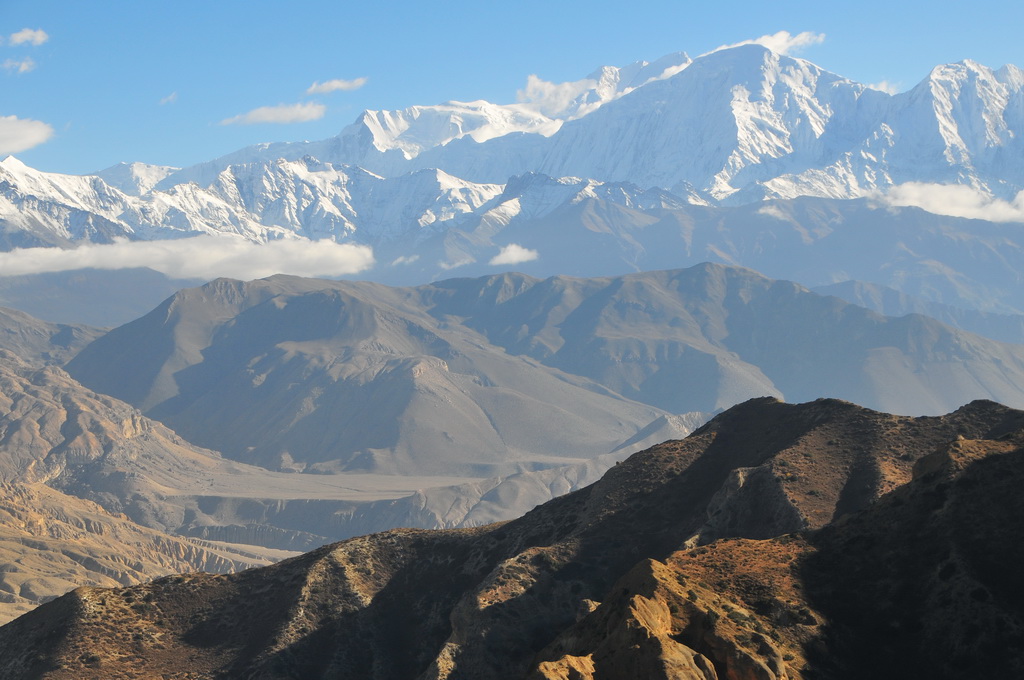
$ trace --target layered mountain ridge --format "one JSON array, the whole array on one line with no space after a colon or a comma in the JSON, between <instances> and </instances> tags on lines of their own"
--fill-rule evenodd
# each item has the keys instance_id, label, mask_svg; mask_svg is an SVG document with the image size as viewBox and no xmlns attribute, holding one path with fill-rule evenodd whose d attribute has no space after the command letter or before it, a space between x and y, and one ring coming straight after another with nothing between
<instances>
[{"instance_id":1,"label":"layered mountain ridge","mask_svg":"<svg viewBox=\"0 0 1024 680\"><path fill-rule=\"evenodd\" d=\"M543 83L531 81L514 106L472 101L364 113L336 137L323 141L260 145L186 169L128 162L86 177L39 172L10 157L0 163L0 251L160 240L170 250L201 234L212 251L225 242L330 241L373 246L372 284L275 276L250 283L222 278L151 305L175 285L150 272L48 274L0 281L0 299L46 300L45 286L125 289L98 326L153 311L106 334L87 326L46 324L0 309L0 551L0 618L22 612L80 583L119 589L80 591L0 631L7 672L72 678L217 673L258 677L642 677L884 677L888 671L1014 675L1020 615L996 543L1019 532L997 518L1019 473L1020 413L980 400L940 418L889 416L830 400L790 407L762 396L802 401L825 395L901 414L944 414L975 398L1024 408L1022 347L990 341L919 315L889 318L803 288L802 283L887 312L922 312L1008 340L1022 334L1024 72L969 62L940 66L909 92L891 95L757 45L598 70L549 101ZM236 570L357 534L403 526L455 528L508 520L505 525L430 534L406 529L350 540L267 570L232 577L184 576L132 590L123 587L169 571ZM684 435L714 412L751 398L688 438L621 462L629 452ZM118 267L134 259L97 246L89 262ZM968 200L948 216L921 210ZM43 630L50 643L11 646ZM882 612L877 631L861 598ZM19 268L30 257L0 252Z\"/></svg>"},{"instance_id":2,"label":"layered mountain ridge","mask_svg":"<svg viewBox=\"0 0 1024 680\"><path fill-rule=\"evenodd\" d=\"M412 288L278 276L251 282L221 280L176 294L145 317L99 337L95 329L47 324L14 313L2 318L6 347L33 360L30 365L11 354L0 355L0 468L9 484L35 484L38 492L99 503L104 511L179 541L183 538L295 550L396 526L461 527L514 518L538 504L588 485L632 451L688 433L712 411L757 395L772 394L798 400L824 392L910 413L941 413L972 397L1024 404L1021 348L966 334L920 315L894 319L739 268L707 264L688 269L592 279L507 274L479 279L454 279ZM52 365L77 352L66 373Z\"/></svg>"},{"instance_id":3,"label":"layered mountain ridge","mask_svg":"<svg viewBox=\"0 0 1024 680\"><path fill-rule=\"evenodd\" d=\"M488 476L578 462L564 455L591 457L608 452L665 414L715 411L755 396L770 395L799 400L827 394L902 413L942 413L973 397L1024 406L1024 357L1019 346L992 342L917 315L892 319L744 269L707 264L688 269L589 279L554 277L543 280L516 274L450 280L413 288L279 276L248 283L224 280L179 293L145 317L106 334L77 355L66 368L88 387L130 402L193 441L238 459L276 469ZM532 423L527 433L515 424Z\"/></svg>"}]
</instances>

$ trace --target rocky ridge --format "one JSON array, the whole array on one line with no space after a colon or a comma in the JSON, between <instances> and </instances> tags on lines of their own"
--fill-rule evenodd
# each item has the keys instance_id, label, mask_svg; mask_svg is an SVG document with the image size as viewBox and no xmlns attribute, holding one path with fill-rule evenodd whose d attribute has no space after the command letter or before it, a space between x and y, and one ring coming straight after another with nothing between
<instances>
[{"instance_id":1,"label":"rocky ridge","mask_svg":"<svg viewBox=\"0 0 1024 680\"><path fill-rule=\"evenodd\" d=\"M841 678L856 670L877 677L904 677L910 668L942 677L988 677L1020 671L1022 606L1012 586L1012 559L1019 531L1007 510L1018 506L1024 414L989 402L974 402L946 416L915 418L887 415L828 399L795 406L760 398L730 409L685 439L656 446L614 467L598 483L540 507L519 520L475 529L432 532L401 530L352 539L270 567L229 576L189 575L128 589L80 589L1 628L2 670L10 678L213 677L511 678L527 677Z\"/></svg>"},{"instance_id":2,"label":"rocky ridge","mask_svg":"<svg viewBox=\"0 0 1024 680\"><path fill-rule=\"evenodd\" d=\"M96 504L39 484L5 483L0 483L0 561L4 566L0 574L0 622L5 623L41 604L82 586L121 587L147 582L157 577L175 573L199 571L225 573L268 564L295 554L266 548L190 539L147 528L132 521L122 514L112 514Z\"/></svg>"},{"instance_id":3,"label":"rocky ridge","mask_svg":"<svg viewBox=\"0 0 1024 680\"><path fill-rule=\"evenodd\" d=\"M62 365L88 344L100 336L105 331L80 324L58 324L42 321L18 310L0 307L0 349L18 356L20 360L38 366L50 364L55 365Z\"/></svg>"}]
</instances>

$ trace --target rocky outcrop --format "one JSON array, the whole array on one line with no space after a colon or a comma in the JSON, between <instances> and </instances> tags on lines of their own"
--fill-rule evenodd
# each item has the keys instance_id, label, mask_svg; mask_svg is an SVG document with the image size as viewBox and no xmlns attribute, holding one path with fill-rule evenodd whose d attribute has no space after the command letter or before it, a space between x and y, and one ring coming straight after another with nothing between
<instances>
[{"instance_id":1,"label":"rocky outcrop","mask_svg":"<svg viewBox=\"0 0 1024 680\"><path fill-rule=\"evenodd\" d=\"M0 483L0 575L0 622L6 622L77 587L84 586L118 587L139 584L159 576L180 572L203 571L223 573L272 563L286 554L260 548L202 541L173 536L137 525L123 516L112 515L96 504L64 494L40 484Z\"/></svg>"}]
</instances>

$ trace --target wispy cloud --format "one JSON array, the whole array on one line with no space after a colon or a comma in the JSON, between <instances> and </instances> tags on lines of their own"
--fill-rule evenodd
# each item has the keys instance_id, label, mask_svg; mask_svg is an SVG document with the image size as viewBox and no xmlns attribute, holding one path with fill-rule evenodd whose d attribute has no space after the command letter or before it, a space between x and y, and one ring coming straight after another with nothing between
<instances>
[{"instance_id":1,"label":"wispy cloud","mask_svg":"<svg viewBox=\"0 0 1024 680\"><path fill-rule=\"evenodd\" d=\"M222 276L244 279L260 278L280 273L314 277L334 276L358 273L374 265L372 249L367 246L334 243L330 241L285 240L258 245L239 238L224 236L200 236L192 238L158 241L119 241L112 244L87 244L74 249L46 248L17 249L0 254L0 271L12 275L65 271L83 268L118 269L137 267L148 267L177 278L199 278L210 279Z\"/></svg>"},{"instance_id":2,"label":"wispy cloud","mask_svg":"<svg viewBox=\"0 0 1024 680\"><path fill-rule=\"evenodd\" d=\"M18 45L28 43L35 46L39 46L46 42L49 38L48 34L44 31L40 29L33 29L25 28L10 35L9 40L12 45Z\"/></svg>"},{"instance_id":3,"label":"wispy cloud","mask_svg":"<svg viewBox=\"0 0 1024 680\"><path fill-rule=\"evenodd\" d=\"M776 205L772 204L765 204L756 211L756 214L770 217L782 221L786 221L790 218Z\"/></svg>"},{"instance_id":4,"label":"wispy cloud","mask_svg":"<svg viewBox=\"0 0 1024 680\"><path fill-rule=\"evenodd\" d=\"M16 73L20 74L32 71L36 66L36 62L32 59L27 57L22 59L8 59L0 64L2 68L10 73Z\"/></svg>"},{"instance_id":5,"label":"wispy cloud","mask_svg":"<svg viewBox=\"0 0 1024 680\"><path fill-rule=\"evenodd\" d=\"M824 42L825 34L806 31L793 35L786 31L780 31L776 33L764 35L754 39L721 46L712 50L708 54L722 50L739 46L753 44L761 45L779 54L789 54L797 52L805 48Z\"/></svg>"},{"instance_id":6,"label":"wispy cloud","mask_svg":"<svg viewBox=\"0 0 1024 680\"><path fill-rule=\"evenodd\" d=\"M43 122L30 119L20 119L15 116L0 116L0 155L4 155L22 152L45 142L51 138L55 131L51 126Z\"/></svg>"},{"instance_id":7,"label":"wispy cloud","mask_svg":"<svg viewBox=\"0 0 1024 680\"><path fill-rule=\"evenodd\" d=\"M475 261L472 257L464 256L452 261L439 261L438 264L443 270L450 270L470 264L474 263Z\"/></svg>"},{"instance_id":8,"label":"wispy cloud","mask_svg":"<svg viewBox=\"0 0 1024 680\"><path fill-rule=\"evenodd\" d=\"M260 107L246 113L222 120L220 125L247 124L262 124L266 123L279 124L287 124L313 121L322 118L326 112L326 106L313 102L308 103L284 104L273 106Z\"/></svg>"},{"instance_id":9,"label":"wispy cloud","mask_svg":"<svg viewBox=\"0 0 1024 680\"><path fill-rule=\"evenodd\" d=\"M571 105L576 98L597 86L597 82L591 79L585 79L577 81L558 83L543 80L534 74L528 76L526 87L517 91L517 102L526 105L531 109L552 118L558 118L566 114Z\"/></svg>"},{"instance_id":10,"label":"wispy cloud","mask_svg":"<svg viewBox=\"0 0 1024 680\"><path fill-rule=\"evenodd\" d=\"M889 94L894 95L900 92L902 88L898 83L892 83L886 80L884 80L877 83L867 84L866 86L869 88L881 91Z\"/></svg>"},{"instance_id":11,"label":"wispy cloud","mask_svg":"<svg viewBox=\"0 0 1024 680\"><path fill-rule=\"evenodd\" d=\"M513 265L531 261L538 259L539 255L538 251L526 248L517 244L512 243L502 247L499 253L488 262L491 266L508 265Z\"/></svg>"},{"instance_id":12,"label":"wispy cloud","mask_svg":"<svg viewBox=\"0 0 1024 680\"><path fill-rule=\"evenodd\" d=\"M351 91L356 90L364 86L368 80L365 76L349 80L341 79L330 80L323 82L315 82L306 90L306 94L324 94L336 91Z\"/></svg>"},{"instance_id":13,"label":"wispy cloud","mask_svg":"<svg viewBox=\"0 0 1024 680\"><path fill-rule=\"evenodd\" d=\"M177 101L178 97L177 91L175 91L160 100L159 104L164 105L171 104Z\"/></svg>"},{"instance_id":14,"label":"wispy cloud","mask_svg":"<svg viewBox=\"0 0 1024 680\"><path fill-rule=\"evenodd\" d=\"M914 206L935 214L986 220L996 222L1024 222L1024 191L1019 192L1011 202L997 198L988 193L966 185L949 185L911 182L894 186L883 192L876 192L869 196L888 206L899 207Z\"/></svg>"}]
</instances>

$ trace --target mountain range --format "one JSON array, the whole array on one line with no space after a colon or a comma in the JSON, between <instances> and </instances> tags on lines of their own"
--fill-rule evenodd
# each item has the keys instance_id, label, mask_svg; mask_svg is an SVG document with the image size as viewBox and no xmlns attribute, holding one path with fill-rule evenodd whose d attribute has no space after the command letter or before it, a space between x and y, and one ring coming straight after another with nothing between
<instances>
[{"instance_id":1,"label":"mountain range","mask_svg":"<svg viewBox=\"0 0 1024 680\"><path fill-rule=\"evenodd\" d=\"M766 397L736 406L681 441L668 442L630 457L591 486L548 503L512 522L456 531L397 530L348 540L272 566L228 576L184 574L125 589L81 588L0 628L1 668L6 677L87 678L185 676L287 678L570 678L639 677L713 678L1012 677L1021 671L1024 650L1019 637L1024 609L1015 583L1020 544L1019 510L1023 414L989 402L975 402L943 417L914 419L875 412L829 399L791 406Z\"/></svg>"},{"instance_id":2,"label":"mountain range","mask_svg":"<svg viewBox=\"0 0 1024 680\"><path fill-rule=\"evenodd\" d=\"M512 519L541 503L592 483L631 452L691 432L712 412L763 394L798 400L828 394L906 413L943 413L974 397L1024 405L1024 349L967 333L920 315L893 318L740 268L708 264L687 269L591 279L510 274L408 287L279 276L251 282L223 280L178 292L142 318L110 331L37 321L19 312L5 312L1 338L0 471L12 494L63 494L69 507L83 502L174 544L219 541L244 554L307 549L335 540L398 526L450 529ZM67 581L52 581L53 589L26 590L20 606L60 594Z\"/></svg>"},{"instance_id":3,"label":"mountain range","mask_svg":"<svg viewBox=\"0 0 1024 680\"><path fill-rule=\"evenodd\" d=\"M412 108L400 111L367 111L336 137L322 142L261 145L170 174L154 186L164 189L192 181L206 187L229 166L311 156L326 162L358 166L386 178L433 167L474 183L499 183L526 172L589 178L604 182L628 182L645 188L658 187L711 203L746 203L767 197L788 198L806 195L839 198L855 198L867 191L907 182L966 183L1011 198L1024 187L1019 145L1024 113L1024 72L1011 65L995 70L971 61L939 66L908 92L892 95L828 72L804 60L781 55L759 45L741 45L691 59L680 52L647 65L600 69L573 102L549 116L524 116L521 106L502 107L483 102Z\"/></svg>"},{"instance_id":4,"label":"mountain range","mask_svg":"<svg viewBox=\"0 0 1024 680\"><path fill-rule=\"evenodd\" d=\"M965 62L940 66L910 91L892 95L755 44L685 55L598 70L551 97L532 79L516 105L474 101L366 112L330 140L259 144L186 169L129 162L83 177L41 172L10 156L0 162L0 305L0 343L0 622L30 612L0 629L0 676L16 678L213 677L532 678L682 677L686 678L1011 677L1022 674L1024 610L1016 586L1024 409L1024 70ZM244 263L295 246L284 267L301 267L323 250L358 252L358 281L276 275L253 280L208 276L223 251Z\"/></svg>"},{"instance_id":5,"label":"mountain range","mask_svg":"<svg viewBox=\"0 0 1024 680\"><path fill-rule=\"evenodd\" d=\"M589 457L610 451L652 421L667 414L715 411L755 396L773 395L797 401L824 394L906 414L943 413L975 397L1024 407L1024 354L1019 346L989 341L918 315L891 318L740 268L706 264L687 269L588 279L507 274L403 288L278 276L247 283L224 280L178 293L150 313L95 340L66 365L71 375L88 387L129 402L197 444L274 469L371 471L410 474L498 474L571 462L562 451ZM528 436L517 427L532 422Z\"/></svg>"},{"instance_id":6,"label":"mountain range","mask_svg":"<svg viewBox=\"0 0 1024 680\"><path fill-rule=\"evenodd\" d=\"M184 169L129 162L86 177L39 172L10 157L0 163L0 247L59 246L127 240L175 239L202 234L226 235L258 243L284 239L329 240L373 246L377 262L362 275L380 282L406 285L458 275L481 276L512 266L534 276L600 276L685 266L707 260L744 266L814 287L852 281L887 287L924 301L993 313L1020 315L1021 221L1016 195L1024 188L1022 71L1011 65L994 70L969 61L936 67L918 86L894 96L755 45L743 45L691 59L680 52L653 63L600 69L578 83L576 95L558 106L451 102L396 111L367 111L336 137L318 142L264 144Z\"/></svg>"},{"instance_id":7,"label":"mountain range","mask_svg":"<svg viewBox=\"0 0 1024 680\"><path fill-rule=\"evenodd\" d=\"M548 499L587 484L628 453L656 441L685 435L704 418L662 416L601 457L555 468L492 479L449 476L320 475L279 473L227 460L216 452L194 446L124 402L86 389L58 367L103 332L99 329L46 323L0 307L0 559L4 565L0 582L0 624L79 585L130 585L164 574L182 571L232 571L269 562L341 538L400 525L429 527L474 525L513 517Z\"/></svg>"}]
</instances>

